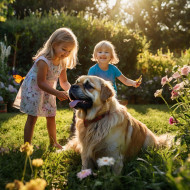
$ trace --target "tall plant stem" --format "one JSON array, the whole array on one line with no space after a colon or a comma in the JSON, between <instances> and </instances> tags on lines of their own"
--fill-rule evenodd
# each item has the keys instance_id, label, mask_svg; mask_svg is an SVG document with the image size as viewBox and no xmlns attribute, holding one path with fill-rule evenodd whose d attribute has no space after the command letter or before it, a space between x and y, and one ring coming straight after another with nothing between
<instances>
[{"instance_id":1,"label":"tall plant stem","mask_svg":"<svg viewBox=\"0 0 190 190\"><path fill-rule=\"evenodd\" d=\"M23 183L24 179L25 173L26 172L26 168L28 157L28 155L26 155L24 168L23 173L23 175L21 180Z\"/></svg>"}]
</instances>

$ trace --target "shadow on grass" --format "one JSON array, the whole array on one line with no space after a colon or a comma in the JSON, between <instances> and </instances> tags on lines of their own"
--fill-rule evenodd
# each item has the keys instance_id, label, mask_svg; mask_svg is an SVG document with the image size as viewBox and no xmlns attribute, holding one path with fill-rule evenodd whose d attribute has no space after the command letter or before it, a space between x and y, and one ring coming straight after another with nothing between
<instances>
[{"instance_id":1,"label":"shadow on grass","mask_svg":"<svg viewBox=\"0 0 190 190\"><path fill-rule=\"evenodd\" d=\"M131 104L127 105L127 108L132 109L134 109L137 113L144 114L149 113L147 112L151 109L156 110L162 112L167 112L169 111L166 105L164 104L154 104L142 105L142 104L140 105Z\"/></svg>"},{"instance_id":2,"label":"shadow on grass","mask_svg":"<svg viewBox=\"0 0 190 190\"><path fill-rule=\"evenodd\" d=\"M12 118L18 115L22 115L21 114L20 112L16 113L0 113L0 127L2 124L3 123Z\"/></svg>"},{"instance_id":3,"label":"shadow on grass","mask_svg":"<svg viewBox=\"0 0 190 190\"><path fill-rule=\"evenodd\" d=\"M1 150L0 157L0 189L5 189L6 184L14 182L14 180L18 180L21 181L23 173L24 165L26 156L25 153L20 152L19 148L13 148L10 150L11 149L1 147L0 150ZM41 149L34 147L34 152L31 157L31 159L40 158L42 157L44 151ZM30 165L28 160L26 171L26 172L24 180L28 182L31 178L32 173Z\"/></svg>"}]
</instances>

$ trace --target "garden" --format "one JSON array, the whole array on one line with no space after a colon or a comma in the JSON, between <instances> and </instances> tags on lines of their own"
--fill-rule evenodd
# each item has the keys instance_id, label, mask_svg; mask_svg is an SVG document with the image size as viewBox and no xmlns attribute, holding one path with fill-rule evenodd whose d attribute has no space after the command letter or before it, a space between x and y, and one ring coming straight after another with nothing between
<instances>
[{"instance_id":1,"label":"garden","mask_svg":"<svg viewBox=\"0 0 190 190\"><path fill-rule=\"evenodd\" d=\"M180 2L167 0L162 2L155 0L151 1L147 0L126 1L118 0L85 1L79 0L63 1L34 1L26 2L22 0L3 0L0 4L0 51L0 189L20 190L67 189L100 189L104 190L129 189L153 189L157 190L174 189L185 190L190 188L190 66L189 23L187 18L190 13L190 3L185 0ZM79 42L78 61L76 68L67 70L68 81L72 84L79 76L87 74L90 67L94 64L91 60L94 47L101 40L110 40L114 45L120 61L117 66L124 75L134 80L142 74L142 83L139 88L128 87L117 81L118 99L129 103L126 106L130 114L142 122L157 135L167 134L172 137L172 145L161 149L151 148L143 151L129 162L125 162L122 172L118 175L114 174L111 168L115 161L113 158L107 157L98 160L98 169L81 170L81 159L79 154L72 151L59 151L49 146L49 141L45 118L39 117L35 126L32 144L24 143L24 125L28 116L11 106L26 75L33 64L32 58L54 30L61 27L67 27L72 29ZM56 117L57 139L63 147L71 136L70 127L74 111L69 107L68 101L61 101L57 98L57 112ZM176 9L180 16L174 15ZM56 89L61 89L59 82ZM140 19L137 15L142 14Z\"/></svg>"}]
</instances>

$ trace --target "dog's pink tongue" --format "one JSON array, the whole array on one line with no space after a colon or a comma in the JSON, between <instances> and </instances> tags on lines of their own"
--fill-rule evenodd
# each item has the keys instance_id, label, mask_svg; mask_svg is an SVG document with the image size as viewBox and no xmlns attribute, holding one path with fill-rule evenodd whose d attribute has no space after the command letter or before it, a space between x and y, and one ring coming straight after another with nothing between
<instances>
[{"instance_id":1,"label":"dog's pink tongue","mask_svg":"<svg viewBox=\"0 0 190 190\"><path fill-rule=\"evenodd\" d=\"M80 100L74 100L70 102L69 105L71 108L74 108L77 104L78 103L82 101Z\"/></svg>"}]
</instances>

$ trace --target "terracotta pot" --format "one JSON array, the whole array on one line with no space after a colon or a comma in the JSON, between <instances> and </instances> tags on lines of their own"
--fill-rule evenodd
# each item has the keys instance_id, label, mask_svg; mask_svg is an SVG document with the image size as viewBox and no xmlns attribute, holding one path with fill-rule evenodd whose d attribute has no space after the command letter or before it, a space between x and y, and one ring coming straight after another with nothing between
<instances>
[{"instance_id":1,"label":"terracotta pot","mask_svg":"<svg viewBox=\"0 0 190 190\"><path fill-rule=\"evenodd\" d=\"M3 102L0 102L0 113L7 113L7 104Z\"/></svg>"},{"instance_id":2,"label":"terracotta pot","mask_svg":"<svg viewBox=\"0 0 190 190\"><path fill-rule=\"evenodd\" d=\"M120 104L121 104L125 106L128 104L128 100L118 100Z\"/></svg>"}]
</instances>

